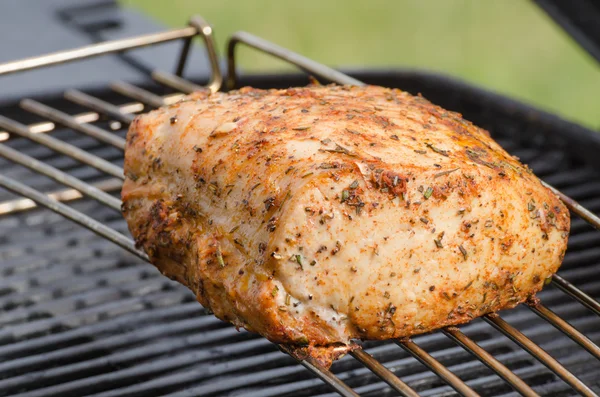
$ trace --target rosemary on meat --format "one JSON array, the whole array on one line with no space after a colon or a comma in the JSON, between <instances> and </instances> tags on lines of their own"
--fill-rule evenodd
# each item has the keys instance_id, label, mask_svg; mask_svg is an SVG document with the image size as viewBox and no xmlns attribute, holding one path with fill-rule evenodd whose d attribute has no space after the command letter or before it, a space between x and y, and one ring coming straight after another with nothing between
<instances>
[{"instance_id":1,"label":"rosemary on meat","mask_svg":"<svg viewBox=\"0 0 600 397\"><path fill-rule=\"evenodd\" d=\"M428 187L424 193L423 194L423 195L425 199L429 199L431 196L433 192L433 188L432 187Z\"/></svg>"},{"instance_id":2,"label":"rosemary on meat","mask_svg":"<svg viewBox=\"0 0 600 397\"><path fill-rule=\"evenodd\" d=\"M295 257L295 261L297 262L301 269L303 269L302 255L298 254L296 254Z\"/></svg>"},{"instance_id":3,"label":"rosemary on meat","mask_svg":"<svg viewBox=\"0 0 600 397\"><path fill-rule=\"evenodd\" d=\"M223 258L222 253L219 247L217 247L216 252L216 257L220 267L223 268L225 267L225 263Z\"/></svg>"},{"instance_id":4,"label":"rosemary on meat","mask_svg":"<svg viewBox=\"0 0 600 397\"><path fill-rule=\"evenodd\" d=\"M464 260L466 260L468 256L468 254L465 248L461 245L459 245L459 249L463 256Z\"/></svg>"},{"instance_id":5,"label":"rosemary on meat","mask_svg":"<svg viewBox=\"0 0 600 397\"><path fill-rule=\"evenodd\" d=\"M448 157L449 153L449 151L447 150L440 149L434 146L433 144L428 143L425 145L433 151L446 157Z\"/></svg>"},{"instance_id":6,"label":"rosemary on meat","mask_svg":"<svg viewBox=\"0 0 600 397\"><path fill-rule=\"evenodd\" d=\"M396 311L397 308L390 302L386 310L390 315L393 315Z\"/></svg>"},{"instance_id":7,"label":"rosemary on meat","mask_svg":"<svg viewBox=\"0 0 600 397\"><path fill-rule=\"evenodd\" d=\"M236 238L233 240L235 244L239 245L240 247L244 248L244 244L238 239Z\"/></svg>"},{"instance_id":8,"label":"rosemary on meat","mask_svg":"<svg viewBox=\"0 0 600 397\"><path fill-rule=\"evenodd\" d=\"M333 169L338 168L338 166L337 164L327 163L321 163L318 168L323 169Z\"/></svg>"},{"instance_id":9,"label":"rosemary on meat","mask_svg":"<svg viewBox=\"0 0 600 397\"><path fill-rule=\"evenodd\" d=\"M452 173L460 169L461 168L455 168L450 170L444 171L434 174L434 178L439 178L439 177L447 175Z\"/></svg>"},{"instance_id":10,"label":"rosemary on meat","mask_svg":"<svg viewBox=\"0 0 600 397\"><path fill-rule=\"evenodd\" d=\"M341 199L341 203L343 203L348 199L350 194L348 190L343 190L342 192Z\"/></svg>"},{"instance_id":11,"label":"rosemary on meat","mask_svg":"<svg viewBox=\"0 0 600 397\"><path fill-rule=\"evenodd\" d=\"M347 149L343 147L338 144L336 144L336 148L334 149L319 149L319 151L325 152L340 153L348 155L352 157L356 156L356 154Z\"/></svg>"}]
</instances>

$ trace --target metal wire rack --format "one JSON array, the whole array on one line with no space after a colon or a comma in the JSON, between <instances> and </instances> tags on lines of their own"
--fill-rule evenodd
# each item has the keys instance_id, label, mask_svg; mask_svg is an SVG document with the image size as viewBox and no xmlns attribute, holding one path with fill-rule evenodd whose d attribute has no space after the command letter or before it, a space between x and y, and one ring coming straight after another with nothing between
<instances>
[{"instance_id":1,"label":"metal wire rack","mask_svg":"<svg viewBox=\"0 0 600 397\"><path fill-rule=\"evenodd\" d=\"M112 90L135 101L118 106L77 90L69 90L63 95L66 99L91 110L84 113L71 115L31 99L23 99L20 104L21 108L48 121L26 125L0 115L0 156L65 185L68 189L47 193L36 190L14 179L0 174L0 186L24 198L0 203L0 215L23 211L39 205L49 209L109 240L143 260L148 261L147 255L136 248L130 238L63 203L87 196L118 212L122 203L109 193L120 189L124 177L122 169L110 162L59 139L46 134L61 125L123 151L125 147L124 139L91 123L103 116L127 125L133 121L134 113L176 102L185 94L198 90L218 91L222 87L224 80L220 70L211 27L200 17L193 17L188 27L126 39L107 42L37 57L0 64L0 76L46 66L178 40L184 41L175 74L158 71L152 72L152 79L179 92L162 96L124 82L111 83ZM235 50L240 43L288 62L323 80L341 84L364 85L360 81L279 46L245 32L238 32L229 39L227 49L227 68L226 85L228 89L235 88L237 83ZM1 143L9 139L12 135L25 138L101 171L110 177L93 184L89 184L54 167ZM586 396L596 396L595 392L534 342L495 313L484 316L486 322L520 346L580 394ZM526 396L538 395L531 387L492 355L456 327L448 327L440 331L487 366L519 393ZM457 376L413 341L407 339L395 341L399 346L426 366L461 395L476 396L476 392ZM206 86L200 86L182 78L192 41L197 37L203 39L213 73ZM600 348L587 337L536 299L527 305L530 309L600 360ZM351 355L400 394L406 396L419 396L415 391L371 355L362 350L355 350ZM555 286L600 317L600 303L560 276L555 275L552 280ZM309 361L299 361L303 366L343 396L358 396L356 392L331 372ZM568 196L547 185L558 195L571 211L599 230L600 219ZM289 353L285 346L279 346L282 351Z\"/></svg>"}]
</instances>

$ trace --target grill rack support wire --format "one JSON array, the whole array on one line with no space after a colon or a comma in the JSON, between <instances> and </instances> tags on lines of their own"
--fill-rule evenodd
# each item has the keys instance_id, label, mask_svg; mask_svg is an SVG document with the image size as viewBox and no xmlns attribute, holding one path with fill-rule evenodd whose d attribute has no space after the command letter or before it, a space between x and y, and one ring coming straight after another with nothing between
<instances>
[{"instance_id":1,"label":"grill rack support wire","mask_svg":"<svg viewBox=\"0 0 600 397\"><path fill-rule=\"evenodd\" d=\"M102 171L114 177L124 180L123 172L120 168L105 160L96 156L91 155L85 151L77 147L64 142L49 135L32 133L27 126L0 115L0 127L22 137L47 147L51 149Z\"/></svg>"},{"instance_id":2,"label":"grill rack support wire","mask_svg":"<svg viewBox=\"0 0 600 397\"><path fill-rule=\"evenodd\" d=\"M600 347L595 344L591 340L581 333L570 324L559 316L536 300L536 302L528 304L528 306L535 314L544 319L585 349L596 358L600 360Z\"/></svg>"},{"instance_id":3,"label":"grill rack support wire","mask_svg":"<svg viewBox=\"0 0 600 397\"><path fill-rule=\"evenodd\" d=\"M216 92L221 88L223 81L223 77L220 69L219 62L214 42L213 30L209 23L200 16L199 15L195 15L190 18L189 25L196 29L197 34L200 35L204 42L206 51L210 62L211 74L207 87L212 92ZM184 42L177 67L175 72L176 76L182 77L183 73L194 36L189 36Z\"/></svg>"},{"instance_id":4,"label":"grill rack support wire","mask_svg":"<svg viewBox=\"0 0 600 397\"><path fill-rule=\"evenodd\" d=\"M69 128L82 133L121 150L125 150L125 139L122 138L92 124L82 123L77 122L75 118L63 112L52 108L32 99L25 99L19 103L21 107L26 110L41 117L46 118L52 121L63 125Z\"/></svg>"},{"instance_id":5,"label":"grill rack support wire","mask_svg":"<svg viewBox=\"0 0 600 397\"><path fill-rule=\"evenodd\" d=\"M279 349L293 358L299 363L322 380L323 381L341 395L345 397L358 397L359 395L335 375L327 369L321 368L306 360L301 360L297 359L290 349L284 345L278 345Z\"/></svg>"},{"instance_id":6,"label":"grill rack support wire","mask_svg":"<svg viewBox=\"0 0 600 397\"><path fill-rule=\"evenodd\" d=\"M116 244L145 261L150 261L145 253L137 249L133 241L129 238L82 213L72 208L49 197L45 194L31 188L24 184L13 179L0 174L0 185L16 194L26 197L74 222L79 224L110 241Z\"/></svg>"},{"instance_id":7,"label":"grill rack support wire","mask_svg":"<svg viewBox=\"0 0 600 397\"><path fill-rule=\"evenodd\" d=\"M493 313L483 317L484 320L524 349L556 374L580 394L584 396L596 396L598 395L574 375L567 370L556 360L540 347L528 338L522 333L511 326L498 315Z\"/></svg>"},{"instance_id":8,"label":"grill rack support wire","mask_svg":"<svg viewBox=\"0 0 600 397\"><path fill-rule=\"evenodd\" d=\"M250 47L285 61L301 69L318 77L340 84L361 86L366 84L362 82L336 70L328 67L313 60L303 56L283 47L277 45L247 32L240 31L233 34L228 41L227 48L227 88L230 90L236 87L237 80L235 50L238 44L244 44Z\"/></svg>"},{"instance_id":9,"label":"grill rack support wire","mask_svg":"<svg viewBox=\"0 0 600 397\"><path fill-rule=\"evenodd\" d=\"M388 384L392 388L403 396L410 397L418 397L419 395L409 386L398 378L393 372L388 369L376 359L365 351L361 349L357 349L350 352L352 356Z\"/></svg>"},{"instance_id":10,"label":"grill rack support wire","mask_svg":"<svg viewBox=\"0 0 600 397\"><path fill-rule=\"evenodd\" d=\"M132 49L183 39L188 39L193 37L199 33L194 26L189 26L184 28L176 29L160 33L156 33L124 39L105 42L82 47L70 50L56 52L42 56L38 56L0 64L0 76L22 71L69 62Z\"/></svg>"},{"instance_id":11,"label":"grill rack support wire","mask_svg":"<svg viewBox=\"0 0 600 397\"><path fill-rule=\"evenodd\" d=\"M12 214L29 210L37 207L37 204L33 201L27 198L7 200L0 203L0 216L8 214ZM83 196L79 190L72 188L54 191L47 193L47 196L61 202L65 202L74 201L82 198ZM88 185L104 192L113 192L121 189L122 181L117 178L109 178L98 182L90 183Z\"/></svg>"},{"instance_id":12,"label":"grill rack support wire","mask_svg":"<svg viewBox=\"0 0 600 397\"><path fill-rule=\"evenodd\" d=\"M18 72L90 58L103 55L184 39L175 73L181 77L184 71L192 41L198 34L203 39L211 68L211 76L207 88L213 92L218 91L222 84L223 78L219 67L219 63L215 48L212 28L200 15L195 15L190 19L188 27L123 39L94 44L70 50L62 51L0 64L0 76Z\"/></svg>"},{"instance_id":13,"label":"grill rack support wire","mask_svg":"<svg viewBox=\"0 0 600 397\"><path fill-rule=\"evenodd\" d=\"M70 208L49 198L44 194L37 191L9 178L0 175L0 184L10 190L23 196L31 198L39 203L72 220L83 225L89 229L114 242L143 259L148 260L144 253L136 249L131 240L119 233ZM353 79L325 66L300 56L280 47L274 46L275 50L265 52L293 63L305 70L322 78L326 78L335 81L337 74L353 80ZM67 97L72 96L68 99L73 99L79 102L95 109L102 113L118 118L122 118L124 122L129 122L133 119L129 113L107 102L103 102L98 99L79 92L71 92ZM343 395L355 395L342 381L329 372L313 366L312 364L303 362L303 365L309 369L337 391ZM561 289L581 302L589 308L594 309L594 305L589 303L597 303L593 299L576 288L561 278L556 278L554 281ZM270 43L262 39L257 38L249 34L241 32L236 35L235 39L238 42L243 42L249 38L252 42L252 36L256 39L253 43L258 45L250 45L259 50L263 50L263 47L269 47ZM182 91L187 92L196 89L197 86L182 79L177 79L176 76L171 76L162 83L169 86L175 86L174 82L180 85L184 85ZM20 134L24 129L28 131L28 128L13 121L2 117L0 120L4 122L1 126L9 130L16 126L18 130L17 134L30 138L32 137L27 134ZM419 360L428 359L429 355L417 346L409 345L412 347L417 347L411 354L416 355ZM514 331L519 332L504 322L505 335L515 335ZM578 387L575 389L586 395L595 395L588 388L586 391L587 386L583 385L583 389ZM14 72L19 70L10 70L7 72L7 65L16 64L13 62L0 66L0 72L5 71L2 73ZM32 139L41 144L50 147L50 145L56 146L57 142L47 141L43 141ZM389 383L394 381L393 377L386 380L386 376L391 374L396 380L395 375L388 370L389 374L383 373L382 379ZM456 384L451 384L455 389L460 388L465 384L459 378ZM366 363L365 357L359 354L357 359L371 369ZM564 375L574 376L557 363L558 365L557 370L564 370ZM31 69L38 66L31 66L30 62L24 66L23 70ZM230 43L228 49L231 49L231 59L233 59L234 50L232 50L235 45ZM469 394L473 391L465 385L468 389L461 389L465 393ZM97 199L98 193L93 191L89 195ZM343 78L342 83L350 84L353 82ZM90 154L87 160L94 159L100 159ZM555 326L557 326L550 317L546 319ZM182 56L185 53L187 57L187 50L183 49ZM92 52L89 56L101 55L97 54ZM360 81L354 80L356 84L362 84ZM57 140L62 146L67 144ZM310 69L316 65L318 70ZM182 71L184 67L178 68L178 72ZM76 59L81 59L87 56L73 58ZM374 358L372 364L378 363ZM299 59L301 64L294 63ZM591 212L593 222L595 216ZM445 367L438 363L441 366L442 372ZM138 99L132 93L131 97ZM232 81L235 85L235 76ZM62 62L56 62L50 64L63 63ZM39 66L44 66L43 61ZM464 335L465 340L470 341ZM527 340L534 346L538 346ZM539 357L532 353L535 357L539 359ZM310 62L301 63L307 60ZM230 68L235 64L231 63ZM132 109L130 105L127 109ZM407 344L402 344L403 348ZM482 360L487 365L486 360ZM434 371L439 375L439 371ZM114 51L120 51L128 48L123 49ZM292 57L288 59L291 53ZM586 299L589 300L586 305ZM564 332L564 329L558 328ZM404 395L410 395L405 392ZM575 380L580 382L576 377ZM155 73L155 76L160 74ZM381 375L374 371L379 376ZM512 382L513 388L515 385ZM37 58L44 58L44 56ZM331 71L335 73L328 73ZM63 61L68 61L68 59ZM169 77L166 73L165 75Z\"/></svg>"},{"instance_id":14,"label":"grill rack support wire","mask_svg":"<svg viewBox=\"0 0 600 397\"><path fill-rule=\"evenodd\" d=\"M110 84L110 88L114 91L124 96L126 96L145 104L147 104L154 108L157 108L167 104L164 98L151 92L128 83L123 81L119 81L114 83Z\"/></svg>"},{"instance_id":15,"label":"grill rack support wire","mask_svg":"<svg viewBox=\"0 0 600 397\"><path fill-rule=\"evenodd\" d=\"M522 395L528 397L534 397L538 395L533 389L506 367L497 360L491 354L486 351L460 331L458 327L447 327L441 330L447 336L474 356L496 373L508 383L518 392Z\"/></svg>"},{"instance_id":16,"label":"grill rack support wire","mask_svg":"<svg viewBox=\"0 0 600 397\"><path fill-rule=\"evenodd\" d=\"M552 282L561 290L579 302L600 317L600 303L588 295L560 276L556 274L552 277Z\"/></svg>"},{"instance_id":17,"label":"grill rack support wire","mask_svg":"<svg viewBox=\"0 0 600 397\"><path fill-rule=\"evenodd\" d=\"M53 179L57 182L63 184L79 191L95 199L101 203L119 212L121 209L121 201L99 189L49 165L42 162L32 157L19 152L5 145L0 143L0 156L30 169L40 174L44 175Z\"/></svg>"},{"instance_id":18,"label":"grill rack support wire","mask_svg":"<svg viewBox=\"0 0 600 397\"><path fill-rule=\"evenodd\" d=\"M468 397L475 397L479 395L468 386L463 381L437 360L411 340L396 341L396 343L407 352L415 357L419 361L447 383L461 395Z\"/></svg>"}]
</instances>

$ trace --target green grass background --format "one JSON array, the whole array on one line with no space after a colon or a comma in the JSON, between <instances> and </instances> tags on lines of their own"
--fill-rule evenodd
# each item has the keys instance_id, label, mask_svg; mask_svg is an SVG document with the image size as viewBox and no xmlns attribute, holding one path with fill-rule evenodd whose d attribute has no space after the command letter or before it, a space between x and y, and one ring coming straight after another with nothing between
<instances>
[{"instance_id":1,"label":"green grass background","mask_svg":"<svg viewBox=\"0 0 600 397\"><path fill-rule=\"evenodd\" d=\"M446 73L530 103L596 129L600 127L600 66L530 0L252 0L121 0L124 5L134 7L169 26L183 26L191 14L200 14L214 26L219 49L223 54L225 39L236 30L245 30L331 66L380 67L417 67ZM280 62L246 49L240 49L241 66L248 71L278 70L289 68Z\"/></svg>"}]
</instances>

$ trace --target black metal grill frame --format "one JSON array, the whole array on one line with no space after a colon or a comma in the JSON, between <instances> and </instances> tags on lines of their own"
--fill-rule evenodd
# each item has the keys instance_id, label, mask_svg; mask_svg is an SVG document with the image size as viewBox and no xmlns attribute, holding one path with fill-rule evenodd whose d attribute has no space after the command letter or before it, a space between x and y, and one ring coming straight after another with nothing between
<instances>
[{"instance_id":1,"label":"black metal grill frame","mask_svg":"<svg viewBox=\"0 0 600 397\"><path fill-rule=\"evenodd\" d=\"M147 262L146 254L136 249L130 238L59 202L88 196L116 211L120 211L120 202L104 191L119 189L123 174L120 168L100 158L43 133L54 129L54 123L63 125L121 150L125 141L108 131L89 123L103 114L126 125L133 120L132 113L146 107L156 107L176 101L182 94L175 94L163 97L123 82L117 82L110 88L139 102L119 107L79 91L72 90L65 93L65 98L94 111L73 116L29 99L22 100L21 108L50 121L32 126L27 126L0 115L0 125L5 131L0 140L5 140L14 135L28 139L100 170L112 177L93 186L0 143L0 156L47 176L71 188L51 197L10 178L0 175L0 186L31 200L0 203L0 213L11 213L33 207L33 202L48 208L111 241L143 260ZM173 40L184 40L180 59L175 75L156 71L151 75L155 80L184 94L200 89L219 90L223 81L219 68L210 26L199 17L194 17L187 28L95 45L73 50L0 65L0 75L126 50ZM362 85L360 81L247 33L239 32L229 40L227 85L230 89L236 87L235 58L235 46L241 43L287 61L322 79L343 84ZM560 377L576 391L583 395L596 395L593 390L527 337L496 314L489 314L484 320L516 343ZM522 395L534 396L538 394L514 373L456 327L449 327L441 331L480 360ZM205 88L183 79L182 75L192 39L199 35L205 42L213 72L212 78ZM411 340L403 340L396 343L425 365L462 395L478 395L465 382ZM539 302L534 302L527 307L568 336L599 360L600 348L587 337ZM363 350L351 353L353 357L378 376L401 395L414 396L418 394L391 371ZM329 371L307 361L300 361L302 365L343 396L358 395L338 377ZM557 287L600 316L600 304L558 275L551 280ZM600 222L596 216L559 191L555 191L572 211L598 229ZM280 346L286 353L286 347Z\"/></svg>"}]
</instances>

